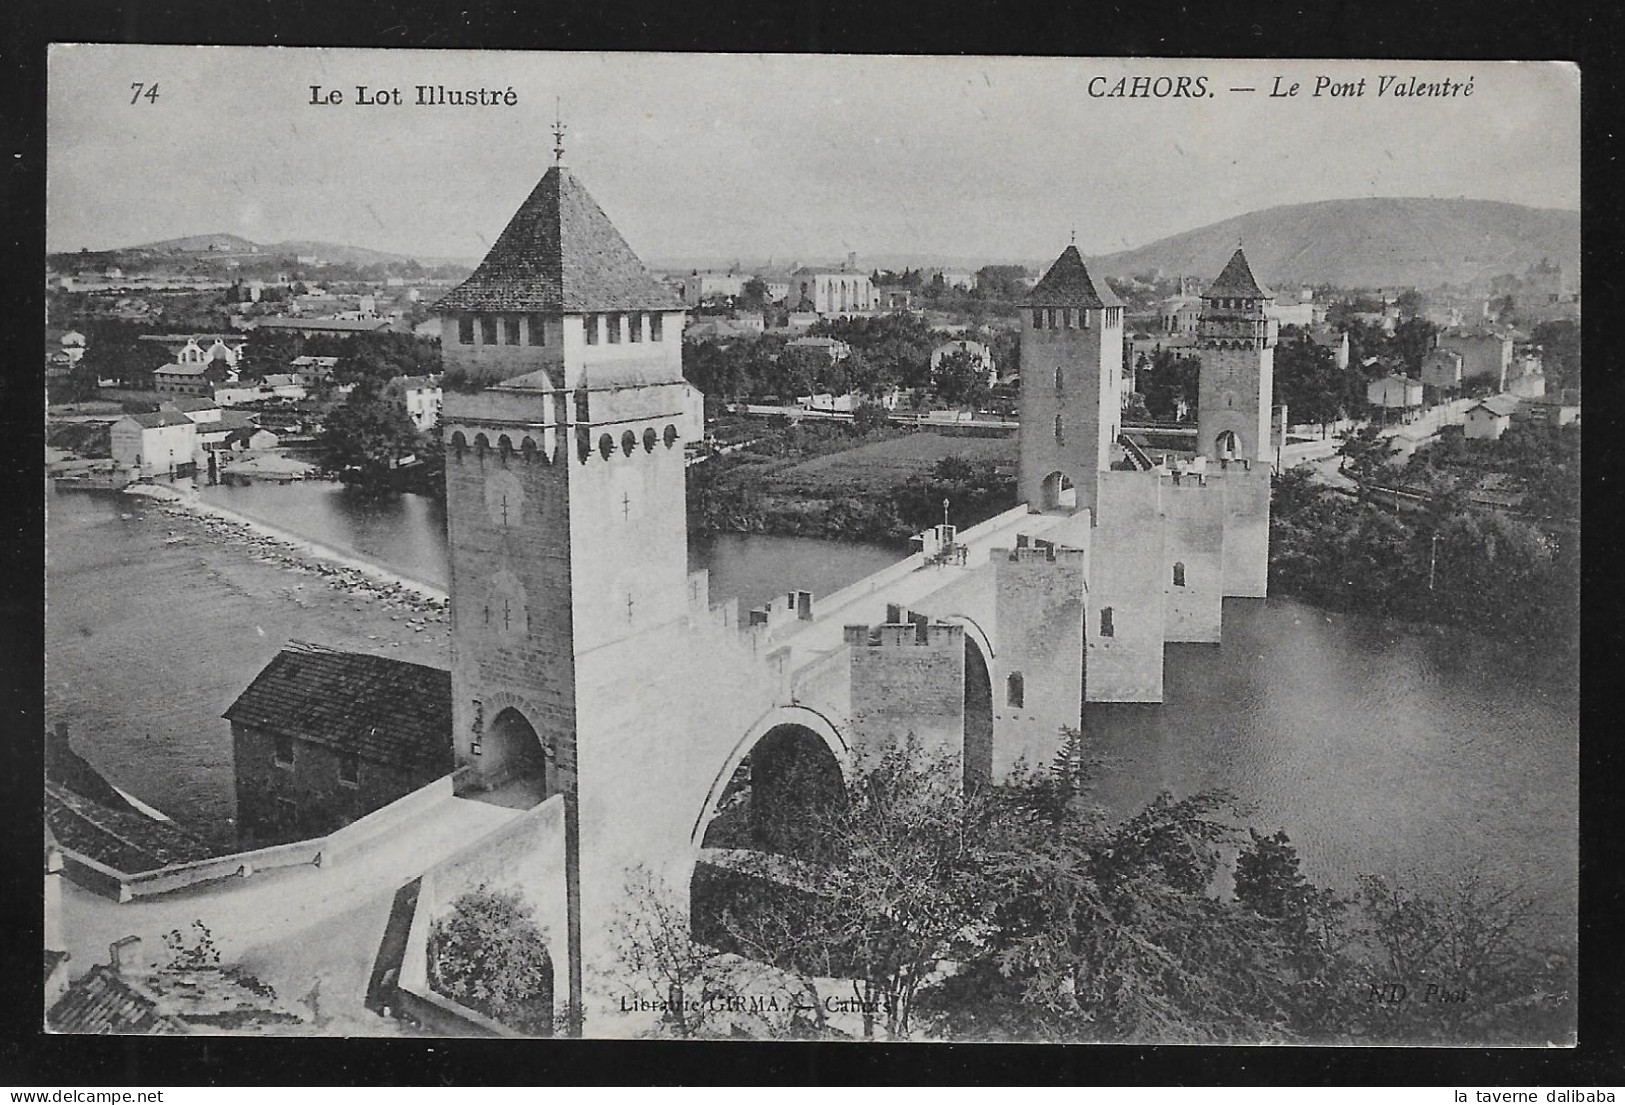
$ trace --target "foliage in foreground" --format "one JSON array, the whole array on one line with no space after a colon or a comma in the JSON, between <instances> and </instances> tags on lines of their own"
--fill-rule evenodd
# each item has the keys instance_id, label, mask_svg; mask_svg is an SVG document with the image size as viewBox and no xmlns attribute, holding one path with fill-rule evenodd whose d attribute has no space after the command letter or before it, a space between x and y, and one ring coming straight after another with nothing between
<instances>
[{"instance_id":1,"label":"foliage in foreground","mask_svg":"<svg viewBox=\"0 0 1625 1105\"><path fill-rule=\"evenodd\" d=\"M427 942L428 974L431 989L531 1036L553 1034L553 972L544 933L534 919L534 910L517 891L495 891L483 885L453 900L449 913L434 920Z\"/></svg>"},{"instance_id":2,"label":"foliage in foreground","mask_svg":"<svg viewBox=\"0 0 1625 1105\"><path fill-rule=\"evenodd\" d=\"M1567 957L1529 947L1522 927L1535 905L1476 877L1426 893L1367 876L1357 894L1346 898L1307 882L1286 833L1244 830L1235 801L1221 793L1160 797L1132 817L1115 821L1089 801L1096 769L1079 734L1071 731L1056 763L1005 785L961 793L953 766L926 754L913 738L868 759L838 809L799 812L803 844L794 858L760 854L753 870L696 880L692 915L673 904L679 899L646 879L628 885L633 908L621 933L624 979L641 993L686 994L683 1013L667 1012L660 1031L670 1035L835 1036L1047 1041L1533 1043L1573 1039L1572 976ZM1217 892L1224 872L1234 876L1234 896Z\"/></svg>"}]
</instances>

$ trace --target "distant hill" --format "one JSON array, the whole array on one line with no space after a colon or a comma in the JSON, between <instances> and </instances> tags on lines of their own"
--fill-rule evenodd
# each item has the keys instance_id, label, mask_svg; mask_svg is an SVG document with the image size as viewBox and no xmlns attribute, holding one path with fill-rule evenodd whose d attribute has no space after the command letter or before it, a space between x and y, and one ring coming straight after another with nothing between
<instances>
[{"instance_id":1,"label":"distant hill","mask_svg":"<svg viewBox=\"0 0 1625 1105\"><path fill-rule=\"evenodd\" d=\"M108 252L123 253L202 254L256 254L266 257L283 257L314 256L325 262L363 266L367 265L401 263L414 259L406 255L323 241L295 240L261 244L233 234L216 233L177 238L143 244ZM431 258L415 258L422 264L430 266L447 263L464 263Z\"/></svg>"},{"instance_id":2,"label":"distant hill","mask_svg":"<svg viewBox=\"0 0 1625 1105\"><path fill-rule=\"evenodd\" d=\"M218 233L170 239L126 248L129 252L190 253L225 252L235 253L271 251L237 235Z\"/></svg>"},{"instance_id":3,"label":"distant hill","mask_svg":"<svg viewBox=\"0 0 1625 1105\"><path fill-rule=\"evenodd\" d=\"M1520 274L1545 256L1578 274L1580 255L1580 218L1578 212L1480 200L1413 198L1369 198L1326 201L1264 209L1166 238L1138 248L1090 259L1089 267L1103 275L1124 276L1159 270L1167 276L1186 274L1209 280L1217 275L1240 240L1257 277L1273 286L1328 283L1346 287L1416 286L1426 288L1444 284L1466 284L1506 273Z\"/></svg>"}]
</instances>

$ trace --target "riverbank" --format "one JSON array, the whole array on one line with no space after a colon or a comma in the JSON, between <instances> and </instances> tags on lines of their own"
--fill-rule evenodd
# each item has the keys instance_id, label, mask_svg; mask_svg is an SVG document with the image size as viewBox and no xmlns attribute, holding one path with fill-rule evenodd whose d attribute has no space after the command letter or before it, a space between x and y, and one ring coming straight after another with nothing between
<instances>
[{"instance_id":1,"label":"riverbank","mask_svg":"<svg viewBox=\"0 0 1625 1105\"><path fill-rule=\"evenodd\" d=\"M196 493L153 485L134 485L124 491L163 502L162 512L171 516L185 514L201 522L212 536L243 545L257 557L325 578L334 588L355 595L367 596L404 606L413 606L440 615L433 620L443 621L450 597L444 590L311 541L199 498Z\"/></svg>"}]
</instances>

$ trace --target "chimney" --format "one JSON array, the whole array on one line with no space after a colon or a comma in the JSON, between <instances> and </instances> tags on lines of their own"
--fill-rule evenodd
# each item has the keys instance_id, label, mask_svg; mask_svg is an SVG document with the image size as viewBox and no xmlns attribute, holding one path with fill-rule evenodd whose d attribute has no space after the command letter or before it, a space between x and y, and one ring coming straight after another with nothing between
<instances>
[{"instance_id":1,"label":"chimney","mask_svg":"<svg viewBox=\"0 0 1625 1105\"><path fill-rule=\"evenodd\" d=\"M141 950L142 942L139 936L130 935L111 943L110 948L109 962L115 973L122 975L137 975L143 973L145 966L141 961Z\"/></svg>"},{"instance_id":2,"label":"chimney","mask_svg":"<svg viewBox=\"0 0 1625 1105\"><path fill-rule=\"evenodd\" d=\"M847 255L846 266L850 270L856 270L856 259L857 255L855 251L849 251Z\"/></svg>"}]
</instances>

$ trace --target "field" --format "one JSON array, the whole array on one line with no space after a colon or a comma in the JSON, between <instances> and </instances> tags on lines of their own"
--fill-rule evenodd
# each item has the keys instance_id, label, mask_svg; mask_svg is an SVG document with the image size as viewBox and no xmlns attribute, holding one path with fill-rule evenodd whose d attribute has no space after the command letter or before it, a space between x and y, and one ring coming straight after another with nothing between
<instances>
[{"instance_id":1,"label":"field","mask_svg":"<svg viewBox=\"0 0 1625 1105\"><path fill-rule=\"evenodd\" d=\"M1016 438L959 437L923 432L902 436L795 463L773 471L768 481L774 494L805 494L823 496L845 489L854 494L884 494L905 483L912 476L927 476L938 461L947 456L959 456L973 463L987 462L1013 466L1017 460Z\"/></svg>"}]
</instances>

